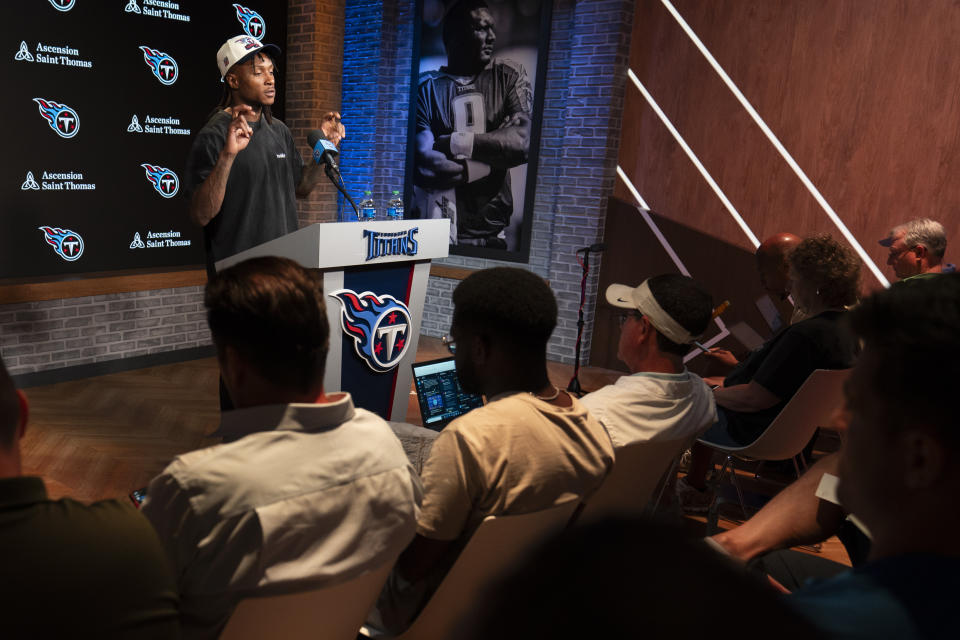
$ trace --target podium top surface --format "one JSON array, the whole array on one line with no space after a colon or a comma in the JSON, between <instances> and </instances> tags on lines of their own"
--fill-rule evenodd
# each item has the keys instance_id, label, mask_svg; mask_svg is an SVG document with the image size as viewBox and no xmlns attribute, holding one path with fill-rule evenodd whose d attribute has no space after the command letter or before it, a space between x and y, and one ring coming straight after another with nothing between
<instances>
[{"instance_id":1,"label":"podium top surface","mask_svg":"<svg viewBox=\"0 0 960 640\"><path fill-rule=\"evenodd\" d=\"M413 219L414 220L328 223L313 224L281 237L256 246L217 262L215 266L220 270L250 258L264 256L281 256L291 258L307 268L331 269L362 265L425 260L449 256L450 221L446 219Z\"/></svg>"}]
</instances>

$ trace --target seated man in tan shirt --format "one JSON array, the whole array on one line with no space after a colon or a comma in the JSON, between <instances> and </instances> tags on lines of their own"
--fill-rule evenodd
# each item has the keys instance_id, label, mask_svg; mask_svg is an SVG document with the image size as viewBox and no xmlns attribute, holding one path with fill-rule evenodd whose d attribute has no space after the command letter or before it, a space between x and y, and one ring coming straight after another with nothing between
<instances>
[{"instance_id":1,"label":"seated man in tan shirt","mask_svg":"<svg viewBox=\"0 0 960 640\"><path fill-rule=\"evenodd\" d=\"M541 277L519 268L496 268L476 272L462 282L453 293L454 311L450 336L455 340L456 369L464 390L486 395L487 404L450 423L436 439L423 471L424 500L415 538L403 552L367 626L396 633L408 627L485 516L535 512L570 500L590 496L600 485L613 465L613 447L604 428L579 401L549 382L546 365L546 346L557 320L557 306L553 293Z\"/></svg>"}]
</instances>

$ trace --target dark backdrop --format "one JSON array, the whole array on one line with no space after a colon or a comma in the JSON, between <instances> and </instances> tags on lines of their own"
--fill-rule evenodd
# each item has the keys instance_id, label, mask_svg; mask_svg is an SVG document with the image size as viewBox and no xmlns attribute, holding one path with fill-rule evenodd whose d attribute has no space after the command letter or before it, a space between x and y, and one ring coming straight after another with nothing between
<instances>
[{"instance_id":1,"label":"dark backdrop","mask_svg":"<svg viewBox=\"0 0 960 640\"><path fill-rule=\"evenodd\" d=\"M0 110L6 147L0 196L3 229L0 235L0 278L24 278L32 276L65 276L88 272L195 265L203 264L202 233L188 221L186 199L181 192L166 199L149 182L143 163L170 169L182 182L190 143L219 99L222 89L214 57L218 47L229 37L245 32L232 1L97 0L39 0L20 4L0 22L0 65L6 85ZM286 3L259 0L242 5L260 15L266 27L264 41L286 47ZM74 137L61 138L41 116L35 97L66 105L78 115L79 127ZM46 240L41 225L68 230L83 238L83 253L73 261L64 260ZM175 82L164 86L145 63L142 45L167 54L176 61L179 73ZM95 185L93 190L68 190L67 183ZM68 49L68 54L41 51L41 46ZM283 118L282 92L273 112ZM60 180L43 180L44 173L69 176ZM282 87L283 56L280 60L278 87ZM189 130L189 134L169 132L166 128ZM148 133L147 127L158 127L163 133ZM134 115L143 132L131 126ZM30 188L29 173L39 189ZM58 63L41 62L41 55ZM63 12L54 4L71 7ZM149 124L148 117L162 120ZM66 64L64 58L81 64Z\"/></svg>"}]
</instances>

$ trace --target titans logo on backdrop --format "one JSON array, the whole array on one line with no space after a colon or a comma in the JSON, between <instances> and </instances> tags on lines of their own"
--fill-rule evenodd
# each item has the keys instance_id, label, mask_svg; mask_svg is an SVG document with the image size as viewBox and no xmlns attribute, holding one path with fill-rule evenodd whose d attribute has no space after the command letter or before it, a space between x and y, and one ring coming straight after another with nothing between
<instances>
[{"instance_id":1,"label":"titans logo on backdrop","mask_svg":"<svg viewBox=\"0 0 960 640\"><path fill-rule=\"evenodd\" d=\"M72 230L55 227L42 226L37 228L43 232L45 240L63 260L72 262L80 258L84 249L84 244L81 236Z\"/></svg>"},{"instance_id":2,"label":"titans logo on backdrop","mask_svg":"<svg viewBox=\"0 0 960 640\"><path fill-rule=\"evenodd\" d=\"M171 170L161 166L144 163L140 165L145 171L146 177L150 182L158 193L165 198L171 198L177 194L179 187L179 180L176 174Z\"/></svg>"},{"instance_id":3,"label":"titans logo on backdrop","mask_svg":"<svg viewBox=\"0 0 960 640\"><path fill-rule=\"evenodd\" d=\"M259 40L265 39L266 31L266 25L265 21L259 13L247 7L237 4L232 4L236 11L236 17L243 27L244 32L248 35Z\"/></svg>"},{"instance_id":4,"label":"titans logo on backdrop","mask_svg":"<svg viewBox=\"0 0 960 640\"><path fill-rule=\"evenodd\" d=\"M43 98L34 98L33 101L37 103L41 115L48 123L51 128L60 136L64 138L72 138L78 132L80 122L77 113L67 105Z\"/></svg>"},{"instance_id":5,"label":"titans logo on backdrop","mask_svg":"<svg viewBox=\"0 0 960 640\"><path fill-rule=\"evenodd\" d=\"M139 47L143 54L144 60L151 70L154 76L163 84L168 86L175 83L179 75L177 63L172 57L165 53L144 45Z\"/></svg>"},{"instance_id":6,"label":"titans logo on backdrop","mask_svg":"<svg viewBox=\"0 0 960 640\"><path fill-rule=\"evenodd\" d=\"M75 5L76 0L49 0L50 4L56 9L63 12L70 11Z\"/></svg>"},{"instance_id":7,"label":"titans logo on backdrop","mask_svg":"<svg viewBox=\"0 0 960 640\"><path fill-rule=\"evenodd\" d=\"M344 333L353 339L355 352L373 371L380 373L388 371L397 366L407 351L411 321L409 310L405 305L392 296L384 294L379 296L369 291L360 293L347 289L341 289L328 294L341 303L341 325Z\"/></svg>"}]
</instances>

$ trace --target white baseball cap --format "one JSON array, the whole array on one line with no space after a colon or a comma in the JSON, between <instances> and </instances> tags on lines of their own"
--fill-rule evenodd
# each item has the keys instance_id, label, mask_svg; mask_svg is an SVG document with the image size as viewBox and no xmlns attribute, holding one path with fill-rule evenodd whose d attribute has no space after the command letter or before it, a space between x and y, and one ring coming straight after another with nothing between
<instances>
[{"instance_id":1,"label":"white baseball cap","mask_svg":"<svg viewBox=\"0 0 960 640\"><path fill-rule=\"evenodd\" d=\"M649 279L643 281L638 287L632 287L621 284L610 284L606 290L605 296L608 303L615 307L636 310L645 316L656 329L674 343L681 344L689 344L700 337L693 335L676 321L673 317L660 306L649 287Z\"/></svg>"},{"instance_id":2,"label":"white baseball cap","mask_svg":"<svg viewBox=\"0 0 960 640\"><path fill-rule=\"evenodd\" d=\"M229 38L219 49L217 53L217 61L222 80L230 68L236 64L244 61L259 51L269 52L279 56L282 52L278 46L271 44L264 44L255 38L245 34Z\"/></svg>"}]
</instances>

